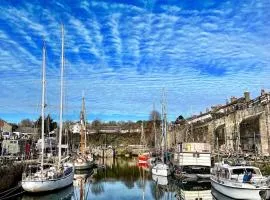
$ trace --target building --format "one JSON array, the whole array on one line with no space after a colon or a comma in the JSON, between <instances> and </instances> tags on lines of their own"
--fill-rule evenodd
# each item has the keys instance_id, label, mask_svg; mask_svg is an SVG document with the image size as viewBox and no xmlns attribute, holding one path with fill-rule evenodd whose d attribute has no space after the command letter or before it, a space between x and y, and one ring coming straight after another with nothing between
<instances>
[{"instance_id":1,"label":"building","mask_svg":"<svg viewBox=\"0 0 270 200\"><path fill-rule=\"evenodd\" d=\"M270 93L267 93L263 90L261 90L261 95L253 99L250 98L250 92L245 92L243 96L239 98L233 97L223 105L212 106L210 110L207 109L205 113L201 113L198 115L190 117L186 119L177 120L173 127L171 134L174 136L173 140L175 143L186 142L207 142L211 144L213 150L222 150L225 152L232 152L253 153L267 156L270 155L270 113L269 107L270 105Z\"/></svg>"},{"instance_id":2,"label":"building","mask_svg":"<svg viewBox=\"0 0 270 200\"><path fill-rule=\"evenodd\" d=\"M12 126L5 121L1 119L0 120L0 132L12 132Z\"/></svg>"},{"instance_id":3,"label":"building","mask_svg":"<svg viewBox=\"0 0 270 200\"><path fill-rule=\"evenodd\" d=\"M71 128L71 132L74 134L80 134L81 128L81 126L79 122L78 122L74 124L73 124Z\"/></svg>"}]
</instances>

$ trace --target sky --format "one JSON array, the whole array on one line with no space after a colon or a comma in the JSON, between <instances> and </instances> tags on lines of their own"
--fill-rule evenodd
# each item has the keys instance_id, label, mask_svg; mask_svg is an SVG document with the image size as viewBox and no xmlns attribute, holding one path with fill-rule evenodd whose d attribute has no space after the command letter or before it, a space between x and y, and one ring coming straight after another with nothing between
<instances>
[{"instance_id":1,"label":"sky","mask_svg":"<svg viewBox=\"0 0 270 200\"><path fill-rule=\"evenodd\" d=\"M46 114L51 114L56 121L59 119L60 87L61 24L64 24L65 34L64 110L64 120L79 120L82 94L85 93L87 118L90 121L96 119L104 121L117 120L135 120L148 119L154 103L156 110L160 111L163 87L166 95L167 113L169 120L175 120L180 114L186 117L203 112L212 105L223 104L232 96L241 97L244 91L250 91L252 98L258 96L262 88L269 92L270 84L270 0L245 0L241 1L207 0L141 0L135 1L123 0L61 1L53 0L49 1L45 0L40 1L0 0L0 118L10 122L18 122L23 118L37 119L40 114L41 94L41 81L42 49L44 40L47 52L46 79Z\"/></svg>"}]
</instances>

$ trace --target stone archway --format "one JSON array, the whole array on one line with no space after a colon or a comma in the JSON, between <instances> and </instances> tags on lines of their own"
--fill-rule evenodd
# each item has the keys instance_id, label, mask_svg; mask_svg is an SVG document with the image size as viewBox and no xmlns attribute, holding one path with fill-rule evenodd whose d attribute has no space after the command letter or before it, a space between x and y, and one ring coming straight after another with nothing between
<instances>
[{"instance_id":1,"label":"stone archway","mask_svg":"<svg viewBox=\"0 0 270 200\"><path fill-rule=\"evenodd\" d=\"M219 149L222 145L226 145L226 141L225 128L225 124L223 124L219 126L215 129L214 133L215 139L215 148L217 148L217 137L218 139L218 147Z\"/></svg>"},{"instance_id":2,"label":"stone archway","mask_svg":"<svg viewBox=\"0 0 270 200\"><path fill-rule=\"evenodd\" d=\"M260 153L261 151L261 143L260 124L260 115L255 115L257 116L252 116L243 120L242 121L239 126L240 136L240 142L241 148L244 153Z\"/></svg>"}]
</instances>

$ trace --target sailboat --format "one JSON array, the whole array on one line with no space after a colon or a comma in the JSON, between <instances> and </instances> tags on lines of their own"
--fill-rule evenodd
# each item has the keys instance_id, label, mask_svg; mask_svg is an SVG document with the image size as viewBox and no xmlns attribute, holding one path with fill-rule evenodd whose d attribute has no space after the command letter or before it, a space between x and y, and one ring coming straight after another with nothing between
<instances>
[{"instance_id":1,"label":"sailboat","mask_svg":"<svg viewBox=\"0 0 270 200\"><path fill-rule=\"evenodd\" d=\"M150 157L150 156L149 152L146 152L145 145L146 147L145 140L146 142L144 131L143 121L142 123L141 126L141 136L140 143L143 147L143 148L142 152L138 155L138 162L141 163L147 164Z\"/></svg>"},{"instance_id":2,"label":"sailboat","mask_svg":"<svg viewBox=\"0 0 270 200\"><path fill-rule=\"evenodd\" d=\"M62 63L61 64L61 86L60 90L61 95L60 110L60 121L59 140L58 165L52 165L48 168L44 168L44 121L45 101L45 64L46 66L45 58L46 52L45 45L43 46L42 79L42 103L41 107L42 127L41 134L42 132L42 145L41 160L41 164L40 168L35 172L29 172L31 173L24 172L22 176L22 187L25 191L34 193L41 192L45 192L60 189L72 184L74 175L74 168L72 164L66 163L62 163L61 152L62 144L61 144L63 124L62 120L63 110L63 83L64 61L64 30L62 25L62 52L61 59Z\"/></svg>"},{"instance_id":3,"label":"sailboat","mask_svg":"<svg viewBox=\"0 0 270 200\"><path fill-rule=\"evenodd\" d=\"M167 147L167 121L166 112L165 99L165 95L163 91L162 108L162 151L161 158L162 156L162 161L161 163L157 163L153 166L152 171L151 169L153 175L163 176L167 176L171 175L171 170L169 166L165 162L164 156L164 152L167 153L166 151Z\"/></svg>"},{"instance_id":4,"label":"sailboat","mask_svg":"<svg viewBox=\"0 0 270 200\"><path fill-rule=\"evenodd\" d=\"M74 166L76 170L84 170L92 168L94 165L94 161L91 155L92 154L87 154L86 149L87 140L86 133L86 122L85 118L86 114L85 109L85 99L83 94L82 101L82 108L80 116L80 123L81 127L80 134L80 151L76 158L74 162Z\"/></svg>"}]
</instances>

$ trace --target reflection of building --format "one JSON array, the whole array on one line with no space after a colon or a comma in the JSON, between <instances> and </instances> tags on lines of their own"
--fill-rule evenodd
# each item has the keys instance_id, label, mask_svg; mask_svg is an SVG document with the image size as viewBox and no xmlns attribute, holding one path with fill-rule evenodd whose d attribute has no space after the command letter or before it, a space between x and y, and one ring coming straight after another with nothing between
<instances>
[{"instance_id":1,"label":"reflection of building","mask_svg":"<svg viewBox=\"0 0 270 200\"><path fill-rule=\"evenodd\" d=\"M210 181L208 182L200 182L202 183L196 182L190 182L184 183L180 186L180 190L177 193L178 198L184 200L192 200L196 199L211 200L213 199L211 192L211 183Z\"/></svg>"},{"instance_id":2,"label":"reflection of building","mask_svg":"<svg viewBox=\"0 0 270 200\"><path fill-rule=\"evenodd\" d=\"M261 95L251 100L249 92L245 92L243 97L238 98L232 97L231 100L224 105L212 106L210 111L209 109L204 113L185 119L182 118L176 121L170 134L174 135L175 137L173 141L176 143L185 142L206 142L211 144L213 150L217 149L217 143L221 150L229 152L241 150L245 153L256 153L264 155L269 155L270 151L270 144L267 139L270 135L270 112L269 108L270 104L270 94L262 90ZM216 142L218 137L218 143Z\"/></svg>"},{"instance_id":3,"label":"reflection of building","mask_svg":"<svg viewBox=\"0 0 270 200\"><path fill-rule=\"evenodd\" d=\"M12 132L12 126L5 121L0 119L0 132Z\"/></svg>"}]
</instances>

